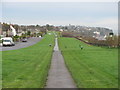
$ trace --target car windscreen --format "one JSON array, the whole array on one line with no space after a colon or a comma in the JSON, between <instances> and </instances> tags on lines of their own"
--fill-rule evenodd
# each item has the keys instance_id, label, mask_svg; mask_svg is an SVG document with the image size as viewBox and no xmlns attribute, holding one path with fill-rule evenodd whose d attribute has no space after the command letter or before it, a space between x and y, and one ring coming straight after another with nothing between
<instances>
[{"instance_id":1,"label":"car windscreen","mask_svg":"<svg viewBox=\"0 0 120 90\"><path fill-rule=\"evenodd\" d=\"M3 42L12 42L9 40L3 40Z\"/></svg>"}]
</instances>

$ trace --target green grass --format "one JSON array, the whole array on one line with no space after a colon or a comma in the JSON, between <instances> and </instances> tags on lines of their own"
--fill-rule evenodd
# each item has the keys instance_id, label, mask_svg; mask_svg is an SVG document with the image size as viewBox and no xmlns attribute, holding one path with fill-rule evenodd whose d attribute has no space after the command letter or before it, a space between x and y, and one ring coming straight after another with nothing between
<instances>
[{"instance_id":1,"label":"green grass","mask_svg":"<svg viewBox=\"0 0 120 90\"><path fill-rule=\"evenodd\" d=\"M2 52L0 52L0 89L2 89Z\"/></svg>"},{"instance_id":2,"label":"green grass","mask_svg":"<svg viewBox=\"0 0 120 90\"><path fill-rule=\"evenodd\" d=\"M3 78L3 88L43 88L46 81L47 76L51 60L53 47L54 45L54 35L45 35L43 39L41 41L34 45L29 47L16 50L7 51L3 51L2 56L3 54L2 70L4 71L2 72ZM49 47L50 42L53 46L51 47Z\"/></svg>"},{"instance_id":3,"label":"green grass","mask_svg":"<svg viewBox=\"0 0 120 90\"><path fill-rule=\"evenodd\" d=\"M61 37L63 38L59 38L59 45L65 60L65 62L68 68L72 75L72 76L76 83L79 88L117 88L118 86L118 50L116 49L112 49L101 47L91 46L84 43L80 41L75 39L76 38L67 38ZM84 48L82 51L79 46L80 45L82 45Z\"/></svg>"}]
</instances>

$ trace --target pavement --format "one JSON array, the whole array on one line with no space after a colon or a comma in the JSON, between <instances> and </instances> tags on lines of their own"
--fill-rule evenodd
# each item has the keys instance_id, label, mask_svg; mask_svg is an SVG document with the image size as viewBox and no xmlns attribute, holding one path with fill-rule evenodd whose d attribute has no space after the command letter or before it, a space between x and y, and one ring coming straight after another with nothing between
<instances>
[{"instance_id":1,"label":"pavement","mask_svg":"<svg viewBox=\"0 0 120 90\"><path fill-rule=\"evenodd\" d=\"M7 47L0 46L0 51L14 50L27 47L35 44L41 40L43 38L36 37L32 37L30 38L29 38L27 42L15 42L15 46L5 46Z\"/></svg>"},{"instance_id":2,"label":"pavement","mask_svg":"<svg viewBox=\"0 0 120 90\"><path fill-rule=\"evenodd\" d=\"M46 87L44 88L77 88L74 82L74 81L71 76L66 66L62 55L60 51L58 45L58 41L56 37L55 42L54 50L52 58L51 65L48 76L46 84Z\"/></svg>"}]
</instances>

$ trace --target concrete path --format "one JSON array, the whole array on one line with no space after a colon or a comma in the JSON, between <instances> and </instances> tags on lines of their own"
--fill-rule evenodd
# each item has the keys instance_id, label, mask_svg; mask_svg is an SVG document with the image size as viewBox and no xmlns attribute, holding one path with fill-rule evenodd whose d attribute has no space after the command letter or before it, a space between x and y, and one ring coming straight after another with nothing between
<instances>
[{"instance_id":1,"label":"concrete path","mask_svg":"<svg viewBox=\"0 0 120 90\"><path fill-rule=\"evenodd\" d=\"M57 37L55 40L55 45L52 59L51 66L50 70L49 71L48 79L46 85L45 89L46 88L76 88L76 86L70 74L65 65L65 63L62 55L60 51L59 52Z\"/></svg>"}]
</instances>

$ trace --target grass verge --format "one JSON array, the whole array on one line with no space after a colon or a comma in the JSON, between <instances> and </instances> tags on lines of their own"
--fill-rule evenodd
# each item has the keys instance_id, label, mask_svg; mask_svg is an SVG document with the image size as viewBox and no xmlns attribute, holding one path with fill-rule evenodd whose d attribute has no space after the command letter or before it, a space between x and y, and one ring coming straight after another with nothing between
<instances>
[{"instance_id":1,"label":"grass verge","mask_svg":"<svg viewBox=\"0 0 120 90\"><path fill-rule=\"evenodd\" d=\"M43 39L41 41L34 45L29 47L16 50L7 51L3 51L2 54L2 60L3 58L2 65L3 87L4 88L43 88L46 81L47 76L51 60L53 47L54 45L54 35L45 35ZM50 42L53 46L51 47L49 46Z\"/></svg>"},{"instance_id":2,"label":"grass verge","mask_svg":"<svg viewBox=\"0 0 120 90\"><path fill-rule=\"evenodd\" d=\"M61 50L65 60L65 62L70 72L71 72L72 76L76 83L79 88L117 88L118 86L118 50L116 49L110 49L102 47L99 47L88 45L74 38L68 38L63 37L59 38L59 44L60 50ZM81 51L80 45L84 47L83 48Z\"/></svg>"}]
</instances>

